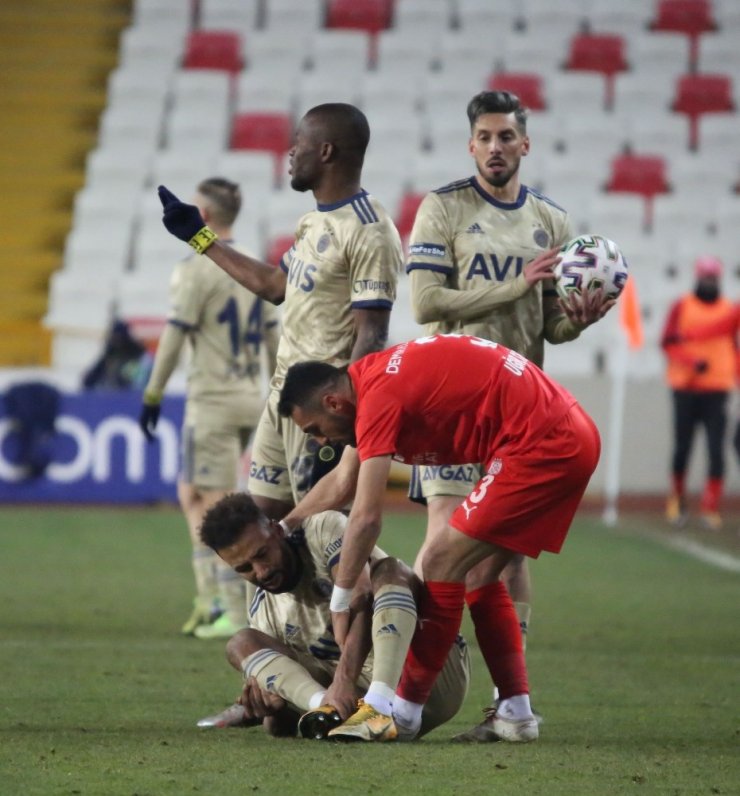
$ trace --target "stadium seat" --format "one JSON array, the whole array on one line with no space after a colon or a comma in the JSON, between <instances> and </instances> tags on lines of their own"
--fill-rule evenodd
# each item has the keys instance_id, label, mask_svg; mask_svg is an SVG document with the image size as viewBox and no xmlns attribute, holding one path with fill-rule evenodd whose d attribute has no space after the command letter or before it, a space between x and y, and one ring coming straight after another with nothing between
<instances>
[{"instance_id":1,"label":"stadium seat","mask_svg":"<svg viewBox=\"0 0 740 796\"><path fill-rule=\"evenodd\" d=\"M317 31L324 26L325 18L324 0L271 0L263 4L265 15L264 23L265 27L279 33L284 36L290 37L293 33Z\"/></svg>"},{"instance_id":2,"label":"stadium seat","mask_svg":"<svg viewBox=\"0 0 740 796\"><path fill-rule=\"evenodd\" d=\"M735 108L732 90L732 80L730 76L718 74L688 74L680 77L677 82L672 107L674 111L685 114L688 118L689 124L689 148L696 149L700 146L699 125L699 119L704 114L733 112Z\"/></svg>"},{"instance_id":3,"label":"stadium seat","mask_svg":"<svg viewBox=\"0 0 740 796\"><path fill-rule=\"evenodd\" d=\"M274 69L266 66L264 61L239 74L236 82L235 113L256 112L273 112L292 115L296 99L298 72L290 63L286 64L280 60Z\"/></svg>"},{"instance_id":4,"label":"stadium seat","mask_svg":"<svg viewBox=\"0 0 740 796\"><path fill-rule=\"evenodd\" d=\"M283 170L283 163L285 155L291 147L292 139L292 124L291 117L286 113L264 113L255 112L238 114L233 117L230 145L231 150L254 150L271 152L274 158L276 184L281 181Z\"/></svg>"},{"instance_id":5,"label":"stadium seat","mask_svg":"<svg viewBox=\"0 0 740 796\"><path fill-rule=\"evenodd\" d=\"M576 71L600 72L605 78L604 108L610 109L613 105L614 91L614 78L617 72L628 70L628 65L625 55L625 40L619 35L584 33L575 36L571 41L565 69Z\"/></svg>"},{"instance_id":6,"label":"stadium seat","mask_svg":"<svg viewBox=\"0 0 740 796\"><path fill-rule=\"evenodd\" d=\"M256 2L246 2L242 0L199 0L199 12L198 27L207 30L232 30L240 33L251 32L256 28L258 22L260 10L260 4Z\"/></svg>"},{"instance_id":7,"label":"stadium seat","mask_svg":"<svg viewBox=\"0 0 740 796\"><path fill-rule=\"evenodd\" d=\"M740 74L740 49L738 45L738 31L740 31L740 24L738 30L733 32L723 30L718 33L702 37L700 42L699 57L697 67L697 71L701 73L715 73Z\"/></svg>"},{"instance_id":8,"label":"stadium seat","mask_svg":"<svg viewBox=\"0 0 740 796\"><path fill-rule=\"evenodd\" d=\"M202 146L198 146L197 136L193 141L191 149L168 149L157 152L153 158L150 182L152 186L151 194L154 188L162 183L185 201L189 201L195 192L197 184L203 179L213 174L214 170L217 149L205 150ZM159 212L154 217L159 222ZM152 207L156 207L152 198Z\"/></svg>"},{"instance_id":9,"label":"stadium seat","mask_svg":"<svg viewBox=\"0 0 740 796\"><path fill-rule=\"evenodd\" d=\"M167 24L180 24L189 26L193 20L195 4L189 0L137 0L133 4L133 22L139 27L163 26Z\"/></svg>"},{"instance_id":10,"label":"stadium seat","mask_svg":"<svg viewBox=\"0 0 740 796\"><path fill-rule=\"evenodd\" d=\"M643 31L629 38L629 59L631 71L628 76L637 77L644 81L646 75L650 75L650 81L657 80L675 79L677 75L685 73L689 67L689 49L686 37L678 32L666 32L656 33L649 31ZM624 78L621 74L617 78L618 82Z\"/></svg>"},{"instance_id":11,"label":"stadium seat","mask_svg":"<svg viewBox=\"0 0 740 796\"><path fill-rule=\"evenodd\" d=\"M237 151L231 150L219 154L216 158L214 169L214 173L223 176L240 184L243 196L247 194L262 193L274 189L274 168L273 157L269 152L251 151Z\"/></svg>"},{"instance_id":12,"label":"stadium seat","mask_svg":"<svg viewBox=\"0 0 740 796\"><path fill-rule=\"evenodd\" d=\"M286 35L280 31L274 31L270 29L260 29L245 37L243 44L243 58L248 72L256 69L262 74L274 72L273 77L276 83L280 82L282 76L291 73L295 74L305 67L308 56L312 32L304 30Z\"/></svg>"},{"instance_id":13,"label":"stadium seat","mask_svg":"<svg viewBox=\"0 0 740 796\"><path fill-rule=\"evenodd\" d=\"M143 97L131 104L109 104L100 116L98 139L99 146L109 148L138 146L142 152L150 153L160 145L163 125L163 118L165 105L163 96L159 98Z\"/></svg>"},{"instance_id":14,"label":"stadium seat","mask_svg":"<svg viewBox=\"0 0 740 796\"><path fill-rule=\"evenodd\" d=\"M482 27L476 30L459 30L443 32L436 48L436 57L433 62L435 67L444 71L460 63L466 63L480 71L488 74L498 67L504 50L506 38L506 30Z\"/></svg>"},{"instance_id":15,"label":"stadium seat","mask_svg":"<svg viewBox=\"0 0 740 796\"><path fill-rule=\"evenodd\" d=\"M346 30L332 29L318 32L311 38L309 60L311 68L317 71L323 71L329 80L336 74L359 73L367 69L371 57L370 42L371 37L363 30Z\"/></svg>"},{"instance_id":16,"label":"stadium seat","mask_svg":"<svg viewBox=\"0 0 740 796\"><path fill-rule=\"evenodd\" d=\"M667 193L670 189L667 174L667 164L661 156L643 155L627 153L618 156L611 161L610 168L610 174L607 185L607 191L635 193L643 196L645 212L644 220L648 228L652 222L652 206L654 197L658 194Z\"/></svg>"},{"instance_id":17,"label":"stadium seat","mask_svg":"<svg viewBox=\"0 0 740 796\"><path fill-rule=\"evenodd\" d=\"M357 105L360 82L360 75L356 72L345 73L321 70L301 73L298 83L296 98L296 119L300 119L309 109L317 105L329 102L344 102Z\"/></svg>"},{"instance_id":18,"label":"stadium seat","mask_svg":"<svg viewBox=\"0 0 740 796\"><path fill-rule=\"evenodd\" d=\"M587 10L587 16L590 27L594 32L617 34L626 38L631 43L633 37L638 35L647 28L650 22L652 10L648 4L627 2L617 3L612 0L591 0Z\"/></svg>"},{"instance_id":19,"label":"stadium seat","mask_svg":"<svg viewBox=\"0 0 740 796\"><path fill-rule=\"evenodd\" d=\"M198 158L195 152L199 149L205 157L215 152L226 148L228 141L230 118L228 106L224 105L216 107L209 108L207 113L197 113L191 108L181 106L174 109L169 115L166 122L166 146L172 149L189 151L197 163Z\"/></svg>"},{"instance_id":20,"label":"stadium seat","mask_svg":"<svg viewBox=\"0 0 740 796\"><path fill-rule=\"evenodd\" d=\"M295 239L293 235L280 235L271 239L267 244L265 260L270 264L276 266L280 264L281 259L294 243Z\"/></svg>"},{"instance_id":21,"label":"stadium seat","mask_svg":"<svg viewBox=\"0 0 740 796\"><path fill-rule=\"evenodd\" d=\"M327 10L326 27L338 29L358 29L373 34L390 27L393 4L392 0L329 0Z\"/></svg>"},{"instance_id":22,"label":"stadium seat","mask_svg":"<svg viewBox=\"0 0 740 796\"><path fill-rule=\"evenodd\" d=\"M559 115L573 116L574 109L578 109L578 114L591 116L596 115L603 118L604 104L604 78L596 72L580 71L565 71L559 72L547 73L546 86L549 109Z\"/></svg>"},{"instance_id":23,"label":"stadium seat","mask_svg":"<svg viewBox=\"0 0 740 796\"><path fill-rule=\"evenodd\" d=\"M240 34L231 31L198 30L190 33L187 40L183 66L188 69L222 70L233 74L239 72L242 68L242 44Z\"/></svg>"},{"instance_id":24,"label":"stadium seat","mask_svg":"<svg viewBox=\"0 0 740 796\"><path fill-rule=\"evenodd\" d=\"M456 9L458 26L467 34L474 34L478 31L483 31L494 38L494 43L499 34L504 39L512 32L517 16L514 4L493 3L489 0L457 0Z\"/></svg>"},{"instance_id":25,"label":"stadium seat","mask_svg":"<svg viewBox=\"0 0 740 796\"><path fill-rule=\"evenodd\" d=\"M376 58L375 69L364 76L363 80L373 75L388 77L388 82L394 84L396 89L403 88L407 81L414 81L429 70L437 51L437 37L428 38L416 36L413 30L402 30L393 29L380 32L376 42Z\"/></svg>"},{"instance_id":26,"label":"stadium seat","mask_svg":"<svg viewBox=\"0 0 740 796\"><path fill-rule=\"evenodd\" d=\"M517 95L527 109L531 111L543 111L547 109L547 105L544 94L543 80L539 75L531 73L499 72L489 77L488 88L492 90L507 90Z\"/></svg>"},{"instance_id":27,"label":"stadium seat","mask_svg":"<svg viewBox=\"0 0 740 796\"><path fill-rule=\"evenodd\" d=\"M535 64L539 74L551 76L559 72L567 56L568 38L548 37L545 33L541 34L530 31L514 33L506 37L505 44L500 54L496 53L495 58L496 68L500 67L509 72L530 72Z\"/></svg>"},{"instance_id":28,"label":"stadium seat","mask_svg":"<svg viewBox=\"0 0 740 796\"><path fill-rule=\"evenodd\" d=\"M711 0L659 0L651 27L655 31L673 31L683 33L689 37L690 47L690 66L695 66L697 62L699 38L702 34L716 29L716 23L713 18Z\"/></svg>"},{"instance_id":29,"label":"stadium seat","mask_svg":"<svg viewBox=\"0 0 740 796\"><path fill-rule=\"evenodd\" d=\"M185 69L176 71L172 84L172 108L187 107L191 113L200 113L209 112L213 109L220 109L229 105L232 92L231 76L225 72L213 70Z\"/></svg>"},{"instance_id":30,"label":"stadium seat","mask_svg":"<svg viewBox=\"0 0 740 796\"><path fill-rule=\"evenodd\" d=\"M417 211L420 204L424 197L426 192L408 191L402 195L395 220L397 228L402 239L407 239L411 232Z\"/></svg>"}]
</instances>

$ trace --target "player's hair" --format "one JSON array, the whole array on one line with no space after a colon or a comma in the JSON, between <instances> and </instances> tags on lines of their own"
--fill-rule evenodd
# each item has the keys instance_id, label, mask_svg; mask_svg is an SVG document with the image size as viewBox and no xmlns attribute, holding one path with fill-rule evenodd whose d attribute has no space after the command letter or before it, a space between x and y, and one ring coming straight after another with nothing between
<instances>
[{"instance_id":1,"label":"player's hair","mask_svg":"<svg viewBox=\"0 0 740 796\"><path fill-rule=\"evenodd\" d=\"M361 168L364 160L364 156L370 139L370 130L368 121L364 113L355 106L345 103L325 103L312 108L304 115L320 125L318 133L322 139L330 142L335 146L338 159L356 168Z\"/></svg>"},{"instance_id":2,"label":"player's hair","mask_svg":"<svg viewBox=\"0 0 740 796\"><path fill-rule=\"evenodd\" d=\"M338 368L321 361L309 361L292 365L287 371L278 404L278 413L284 417L291 417L294 408L311 408L318 405L318 396L327 390L337 387L341 378L346 372L346 368Z\"/></svg>"},{"instance_id":3,"label":"player's hair","mask_svg":"<svg viewBox=\"0 0 740 796\"><path fill-rule=\"evenodd\" d=\"M475 95L467 105L467 115L469 120L471 132L480 115L492 113L500 113L505 114L514 113L517 125L522 134L526 134L527 111L516 94L503 90L483 91Z\"/></svg>"},{"instance_id":4,"label":"player's hair","mask_svg":"<svg viewBox=\"0 0 740 796\"><path fill-rule=\"evenodd\" d=\"M208 201L210 213L217 224L224 227L230 227L234 222L240 210L242 198L239 185L224 178L214 177L203 180L197 187L197 191Z\"/></svg>"},{"instance_id":5,"label":"player's hair","mask_svg":"<svg viewBox=\"0 0 740 796\"><path fill-rule=\"evenodd\" d=\"M261 522L263 518L252 497L245 493L235 493L224 496L205 513L199 532L202 542L216 552L235 543L247 526Z\"/></svg>"}]
</instances>

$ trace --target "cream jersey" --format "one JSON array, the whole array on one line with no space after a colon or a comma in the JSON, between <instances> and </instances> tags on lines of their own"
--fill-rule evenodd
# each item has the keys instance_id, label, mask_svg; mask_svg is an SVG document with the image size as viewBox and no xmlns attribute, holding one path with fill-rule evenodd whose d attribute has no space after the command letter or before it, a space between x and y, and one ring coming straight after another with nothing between
<instances>
[{"instance_id":1,"label":"cream jersey","mask_svg":"<svg viewBox=\"0 0 740 796\"><path fill-rule=\"evenodd\" d=\"M167 321L186 330L190 352L187 377L187 420L193 423L201 421L242 424L246 406L258 402L257 415L261 407L262 383L261 374L262 346L275 349L279 332L278 314L274 306L260 299L237 283L208 258L201 255L195 255L177 264L173 272L170 284L170 308Z\"/></svg>"},{"instance_id":2,"label":"cream jersey","mask_svg":"<svg viewBox=\"0 0 740 796\"><path fill-rule=\"evenodd\" d=\"M283 309L283 329L278 351L276 371L271 386L279 390L289 366L300 361L320 360L336 366L345 366L349 361L356 337L352 311L356 309L391 308L395 298L398 275L403 262L400 237L389 215L373 197L364 191L336 204L318 204L317 209L304 215L298 223L294 244L281 260L280 267L288 274Z\"/></svg>"},{"instance_id":3,"label":"cream jersey","mask_svg":"<svg viewBox=\"0 0 740 796\"><path fill-rule=\"evenodd\" d=\"M487 310L475 318L470 305L463 319L452 302L465 300L457 295L440 296L433 312L440 319L427 327L427 332L462 332L498 342L520 353L541 366L544 358L544 340L555 343L578 337L578 331L567 319L557 303L557 295L551 282L539 283L529 288L522 273L524 265L546 249L563 244L573 237L567 213L549 199L523 185L515 202L503 203L489 196L472 177L447 185L428 194L419 207L410 239L406 271L412 274L412 301L418 302L420 284L435 284L457 291L484 291ZM415 277L413 271L424 271Z\"/></svg>"},{"instance_id":4,"label":"cream jersey","mask_svg":"<svg viewBox=\"0 0 740 796\"><path fill-rule=\"evenodd\" d=\"M250 626L279 640L299 653L307 653L320 660L337 661L341 653L333 635L329 605L333 586L332 569L338 564L347 518L339 512L327 511L309 518L305 523L304 532L297 535L299 553L303 566L303 574L298 584L292 591L274 594L258 588L250 606ZM384 558L386 554L376 547L371 556L373 560ZM369 674L372 668L372 652L362 669Z\"/></svg>"}]
</instances>

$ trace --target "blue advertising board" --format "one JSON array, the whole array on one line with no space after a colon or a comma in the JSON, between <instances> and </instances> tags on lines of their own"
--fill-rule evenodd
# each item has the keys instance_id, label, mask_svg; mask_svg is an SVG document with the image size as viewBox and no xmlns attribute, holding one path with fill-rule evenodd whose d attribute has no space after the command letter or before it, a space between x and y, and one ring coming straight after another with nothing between
<instances>
[{"instance_id":1,"label":"blue advertising board","mask_svg":"<svg viewBox=\"0 0 740 796\"><path fill-rule=\"evenodd\" d=\"M180 450L179 442L184 403L183 396L169 396L164 399L155 442L148 443L138 425L141 397L140 391L63 393L51 443L51 461L41 476L31 479L14 458L16 426L6 415L4 404L0 400L0 503L134 503L175 502Z\"/></svg>"}]
</instances>

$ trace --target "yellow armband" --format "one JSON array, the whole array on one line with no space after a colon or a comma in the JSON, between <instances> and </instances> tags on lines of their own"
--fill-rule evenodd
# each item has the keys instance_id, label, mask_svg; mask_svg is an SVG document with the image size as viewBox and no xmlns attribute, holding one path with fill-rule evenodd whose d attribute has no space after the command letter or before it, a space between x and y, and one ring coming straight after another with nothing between
<instances>
[{"instance_id":1,"label":"yellow armband","mask_svg":"<svg viewBox=\"0 0 740 796\"><path fill-rule=\"evenodd\" d=\"M204 226L188 241L189 245L199 254L203 254L212 244L218 237L208 226Z\"/></svg>"},{"instance_id":2,"label":"yellow armband","mask_svg":"<svg viewBox=\"0 0 740 796\"><path fill-rule=\"evenodd\" d=\"M148 406L157 406L161 403L163 395L162 391L152 390L144 390L143 397L143 403Z\"/></svg>"}]
</instances>

